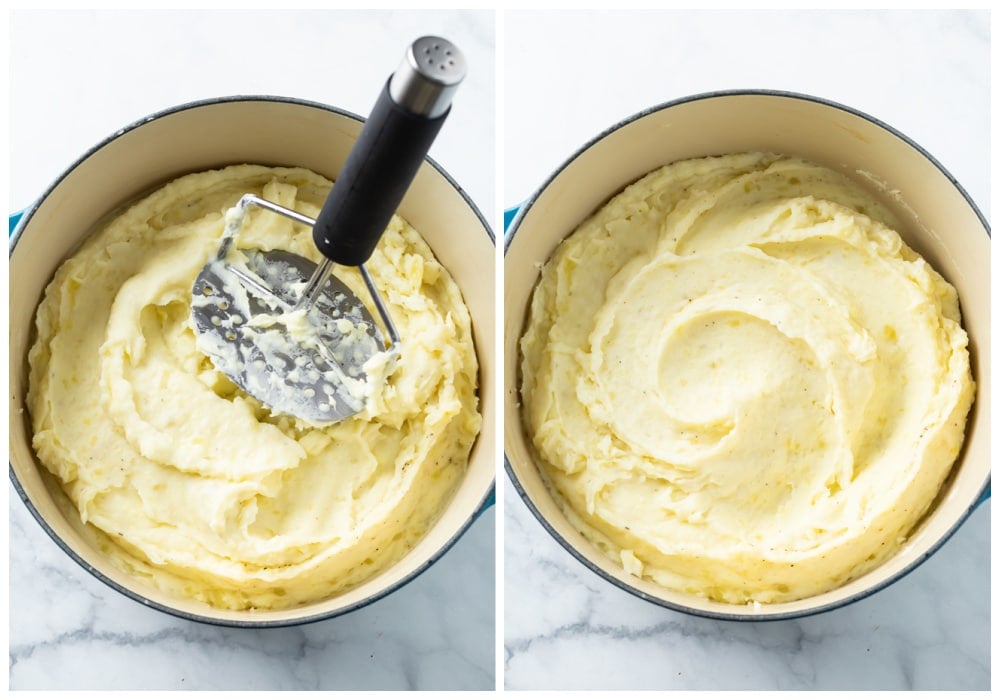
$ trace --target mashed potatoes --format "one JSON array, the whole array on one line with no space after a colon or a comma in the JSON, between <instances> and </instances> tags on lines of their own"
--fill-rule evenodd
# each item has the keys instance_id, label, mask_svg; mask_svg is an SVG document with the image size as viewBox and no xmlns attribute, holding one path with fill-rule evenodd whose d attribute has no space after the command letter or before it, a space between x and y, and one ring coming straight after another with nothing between
<instances>
[{"instance_id":1,"label":"mashed potatoes","mask_svg":"<svg viewBox=\"0 0 1000 700\"><path fill-rule=\"evenodd\" d=\"M252 192L315 217L331 183L309 171L244 165L182 177L141 200L90 237L56 273L37 312L37 339L31 350L28 402L37 456L59 480L90 534L121 568L151 581L163 590L229 609L282 608L327 597L367 579L398 560L431 525L462 476L481 422L477 402L477 364L467 311L457 287L415 230L395 216L367 265L398 327L402 342L396 369L360 414L322 429L269 411L235 387L196 347L190 311L192 281L219 246L224 214L244 192ZM318 261L309 230L286 219L268 215L251 222L240 235L240 246L286 250ZM367 295L356 269L335 272L363 298Z\"/></svg>"},{"instance_id":2,"label":"mashed potatoes","mask_svg":"<svg viewBox=\"0 0 1000 700\"><path fill-rule=\"evenodd\" d=\"M735 604L790 601L829 590L869 570L895 552L934 499L960 449L974 390L956 291L900 240L892 215L852 181L809 163L768 154L740 154L675 163L648 175L619 194L562 243L542 271L521 342L523 415L546 479L573 525L630 573L680 591Z\"/></svg>"}]
</instances>

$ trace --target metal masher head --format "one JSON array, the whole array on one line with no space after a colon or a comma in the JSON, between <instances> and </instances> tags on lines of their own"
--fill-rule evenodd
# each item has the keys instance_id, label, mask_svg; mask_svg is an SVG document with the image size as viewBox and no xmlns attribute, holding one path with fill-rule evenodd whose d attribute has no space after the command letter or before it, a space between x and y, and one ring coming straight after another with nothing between
<instances>
[{"instance_id":1,"label":"metal masher head","mask_svg":"<svg viewBox=\"0 0 1000 700\"><path fill-rule=\"evenodd\" d=\"M200 272L193 287L192 312L199 348L238 386L275 412L294 415L314 424L325 424L346 418L362 410L371 387L364 365L382 352L386 363L392 363L399 339L392 320L365 266L358 266L386 334L361 300L345 283L302 256L279 250L238 249L237 241L248 207L255 205L311 226L312 219L253 195L245 195L231 211L218 253Z\"/></svg>"}]
</instances>

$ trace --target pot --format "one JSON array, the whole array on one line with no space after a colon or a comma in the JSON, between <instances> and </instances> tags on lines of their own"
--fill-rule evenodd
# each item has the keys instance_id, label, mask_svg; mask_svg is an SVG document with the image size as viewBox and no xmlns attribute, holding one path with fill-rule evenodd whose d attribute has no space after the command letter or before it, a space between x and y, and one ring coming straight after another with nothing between
<instances>
[{"instance_id":1,"label":"pot","mask_svg":"<svg viewBox=\"0 0 1000 700\"><path fill-rule=\"evenodd\" d=\"M10 474L15 489L41 526L70 557L110 587L150 607L188 619L233 626L260 627L291 625L332 617L369 604L407 583L442 556L492 500L494 477L494 331L493 234L480 212L442 168L427 158L397 211L420 232L459 286L473 318L473 331L480 364L480 407L484 417L482 431L472 451L468 471L439 519L404 558L364 583L329 599L292 609L273 611L232 611L216 609L197 601L173 597L113 567L83 536L80 519L66 516L57 504L62 489L37 460L31 447L31 428L25 408L27 353L32 341L35 308L55 270L98 222L130 201L181 175L237 163L306 167L334 180L363 125L362 118L324 105L280 97L238 97L192 102L148 117L125 128L92 149L66 171L23 216L10 242L9 392Z\"/></svg>"},{"instance_id":2,"label":"pot","mask_svg":"<svg viewBox=\"0 0 1000 700\"><path fill-rule=\"evenodd\" d=\"M517 492L549 533L591 571L636 596L665 607L710 618L752 620L792 618L837 608L883 588L913 569L940 547L989 492L990 323L989 312L989 227L974 203L943 167L915 143L883 122L850 108L808 95L769 91L730 91L696 95L657 106L627 119L594 138L560 166L520 208L510 224L505 242L504 351L504 438L506 470ZM751 151L769 151L802 158L847 174L875 193L903 221L903 238L957 288L962 303L963 323L969 335L973 376L977 383L977 398L969 417L964 448L936 501L901 549L879 567L829 592L792 602L755 606L724 604L668 589L627 574L619 562L612 561L572 527L541 479L519 412L519 341L539 268L550 256L559 242L612 196L650 171L678 160Z\"/></svg>"}]
</instances>

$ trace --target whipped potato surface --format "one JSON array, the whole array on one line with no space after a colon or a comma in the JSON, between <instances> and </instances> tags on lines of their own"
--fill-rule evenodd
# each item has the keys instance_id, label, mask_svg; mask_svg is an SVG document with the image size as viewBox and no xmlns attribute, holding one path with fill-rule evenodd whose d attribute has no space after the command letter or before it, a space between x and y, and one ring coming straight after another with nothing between
<instances>
[{"instance_id":1,"label":"whipped potato surface","mask_svg":"<svg viewBox=\"0 0 1000 700\"><path fill-rule=\"evenodd\" d=\"M870 570L894 553L932 503L960 450L974 389L956 290L901 240L893 214L847 177L803 161L771 154L750 153L678 162L655 171L626 188L564 240L542 270L520 343L523 417L545 479L572 524L630 574L678 590L725 603L752 604L790 601L828 591Z\"/></svg>"},{"instance_id":2,"label":"whipped potato surface","mask_svg":"<svg viewBox=\"0 0 1000 700\"><path fill-rule=\"evenodd\" d=\"M41 462L57 477L86 533L121 568L166 591L228 609L278 609L321 600L363 582L399 560L431 526L462 477L481 423L477 395L477 364L468 312L457 286L416 231L398 216L394 217L367 265L401 334L401 351L358 415L322 428L270 411L231 383L197 347L191 316L192 285L201 267L216 254L224 228L224 214L244 193L252 192L312 217L318 213L331 183L308 170L242 165L181 177L135 203L93 234L58 270L37 310L37 339L29 354L29 405L34 447ZM306 227L263 211L241 229L240 247L285 250L317 261L321 258ZM356 269L338 268L335 273L363 300L367 293Z\"/></svg>"}]
</instances>

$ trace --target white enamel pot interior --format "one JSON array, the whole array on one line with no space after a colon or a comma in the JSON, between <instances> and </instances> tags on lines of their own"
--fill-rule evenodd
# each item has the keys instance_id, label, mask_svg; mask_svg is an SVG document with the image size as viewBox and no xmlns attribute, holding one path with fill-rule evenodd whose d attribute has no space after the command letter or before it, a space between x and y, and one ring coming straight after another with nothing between
<instances>
[{"instance_id":1,"label":"white enamel pot interior","mask_svg":"<svg viewBox=\"0 0 1000 700\"><path fill-rule=\"evenodd\" d=\"M433 161L423 163L398 212L418 230L457 282L470 309L480 368L480 406L484 416L482 431L474 447L467 473L438 521L402 560L363 584L327 600L289 610L271 611L222 611L192 600L174 598L117 570L81 534L80 518L66 517L55 501L60 488L35 458L24 401L26 392L26 357L33 335L33 316L45 286L59 265L96 223L122 205L180 175L237 163L306 167L334 179L362 127L361 118L323 105L277 97L232 97L183 105L137 122L94 148L63 174L21 220L10 246L10 349L10 475L17 492L42 526L67 554L109 586L156 609L190 619L234 626L282 626L327 618L361 607L401 587L445 553L491 500L495 476L494 363L494 240L489 225L456 183Z\"/></svg>"},{"instance_id":2,"label":"white enamel pot interior","mask_svg":"<svg viewBox=\"0 0 1000 700\"><path fill-rule=\"evenodd\" d=\"M981 500L989 487L990 328L989 323L989 227L974 204L944 168L912 141L878 120L843 106L809 96L767 91L741 91L697 95L659 106L625 120L588 143L558 169L519 210L505 238L504 355L504 437L506 469L517 491L545 529L582 563L607 580L644 599L677 610L720 619L755 620L793 618L835 608L879 590L907 573L933 553L961 524ZM832 591L794 602L753 607L716 603L693 595L678 593L632 576L582 537L567 520L540 478L519 413L519 340L540 265L548 259L559 242L608 199L645 174L668 163L690 158L750 151L770 151L804 158L851 176L879 196L904 221L903 237L957 288L961 299L964 325L969 334L977 397L969 420L965 445L950 477L931 510L899 552L880 567Z\"/></svg>"}]
</instances>

